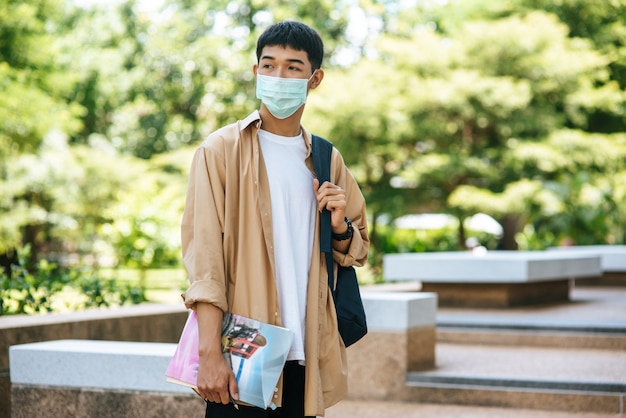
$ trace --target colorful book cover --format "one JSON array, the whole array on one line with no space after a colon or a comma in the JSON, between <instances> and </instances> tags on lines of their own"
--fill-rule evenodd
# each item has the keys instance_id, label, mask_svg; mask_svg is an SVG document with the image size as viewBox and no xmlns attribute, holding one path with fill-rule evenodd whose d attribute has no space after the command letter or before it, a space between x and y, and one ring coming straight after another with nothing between
<instances>
[{"instance_id":1,"label":"colorful book cover","mask_svg":"<svg viewBox=\"0 0 626 418\"><path fill-rule=\"evenodd\" d=\"M293 333L287 329L258 321L238 315L229 313L224 315L222 326L222 345L225 357L230 363L237 380L239 391L239 400L246 403L263 408L271 407L275 388L285 363L293 338ZM189 387L196 391L197 376L199 360L198 349L198 325L196 311L191 311L182 332L180 340L174 355L170 362L166 371L167 381Z\"/></svg>"}]
</instances>

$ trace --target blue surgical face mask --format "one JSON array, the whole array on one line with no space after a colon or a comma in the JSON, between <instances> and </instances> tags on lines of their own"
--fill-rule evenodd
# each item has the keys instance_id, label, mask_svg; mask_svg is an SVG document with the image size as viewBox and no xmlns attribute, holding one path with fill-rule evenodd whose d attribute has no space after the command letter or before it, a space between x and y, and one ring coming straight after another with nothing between
<instances>
[{"instance_id":1,"label":"blue surgical face mask","mask_svg":"<svg viewBox=\"0 0 626 418\"><path fill-rule=\"evenodd\" d=\"M309 79L273 77L257 74L256 94L272 115L278 119L284 119L294 114L300 107L306 103L308 83L315 73L315 70L313 74Z\"/></svg>"}]
</instances>

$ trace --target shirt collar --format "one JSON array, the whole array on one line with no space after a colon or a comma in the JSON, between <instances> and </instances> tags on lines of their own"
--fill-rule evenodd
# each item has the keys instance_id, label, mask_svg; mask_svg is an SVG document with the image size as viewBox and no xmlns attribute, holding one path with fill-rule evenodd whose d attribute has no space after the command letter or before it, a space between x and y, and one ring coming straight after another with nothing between
<instances>
[{"instance_id":1,"label":"shirt collar","mask_svg":"<svg viewBox=\"0 0 626 418\"><path fill-rule=\"evenodd\" d=\"M254 124L254 126L258 129L260 129L261 125L261 118L258 110L255 110L242 121L240 127L242 131L249 127L250 125Z\"/></svg>"},{"instance_id":2,"label":"shirt collar","mask_svg":"<svg viewBox=\"0 0 626 418\"><path fill-rule=\"evenodd\" d=\"M242 131L253 125L257 130L261 128L262 122L259 111L255 110L242 121L240 127L241 131ZM311 155L312 149L311 140L312 142L312 137L309 131L302 126L301 127L305 143L307 148L307 157Z\"/></svg>"}]
</instances>

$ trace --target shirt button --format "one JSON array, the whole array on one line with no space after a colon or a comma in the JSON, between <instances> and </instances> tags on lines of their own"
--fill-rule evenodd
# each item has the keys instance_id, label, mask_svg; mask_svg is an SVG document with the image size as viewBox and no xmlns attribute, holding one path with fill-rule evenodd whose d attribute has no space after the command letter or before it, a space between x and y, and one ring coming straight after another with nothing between
<instances>
[{"instance_id":1,"label":"shirt button","mask_svg":"<svg viewBox=\"0 0 626 418\"><path fill-rule=\"evenodd\" d=\"M278 392L278 388L276 386L274 389L275 394L276 393Z\"/></svg>"}]
</instances>

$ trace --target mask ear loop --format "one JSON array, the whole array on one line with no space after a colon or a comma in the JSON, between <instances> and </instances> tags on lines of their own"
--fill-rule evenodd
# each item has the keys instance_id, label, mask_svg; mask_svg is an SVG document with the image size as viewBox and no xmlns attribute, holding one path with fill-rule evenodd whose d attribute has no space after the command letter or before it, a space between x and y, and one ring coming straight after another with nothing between
<instances>
[{"instance_id":1,"label":"mask ear loop","mask_svg":"<svg viewBox=\"0 0 626 418\"><path fill-rule=\"evenodd\" d=\"M308 79L307 83L307 85L309 81L310 82L316 73L319 69L315 69L312 74ZM315 87L313 86L309 87L311 88Z\"/></svg>"}]
</instances>

